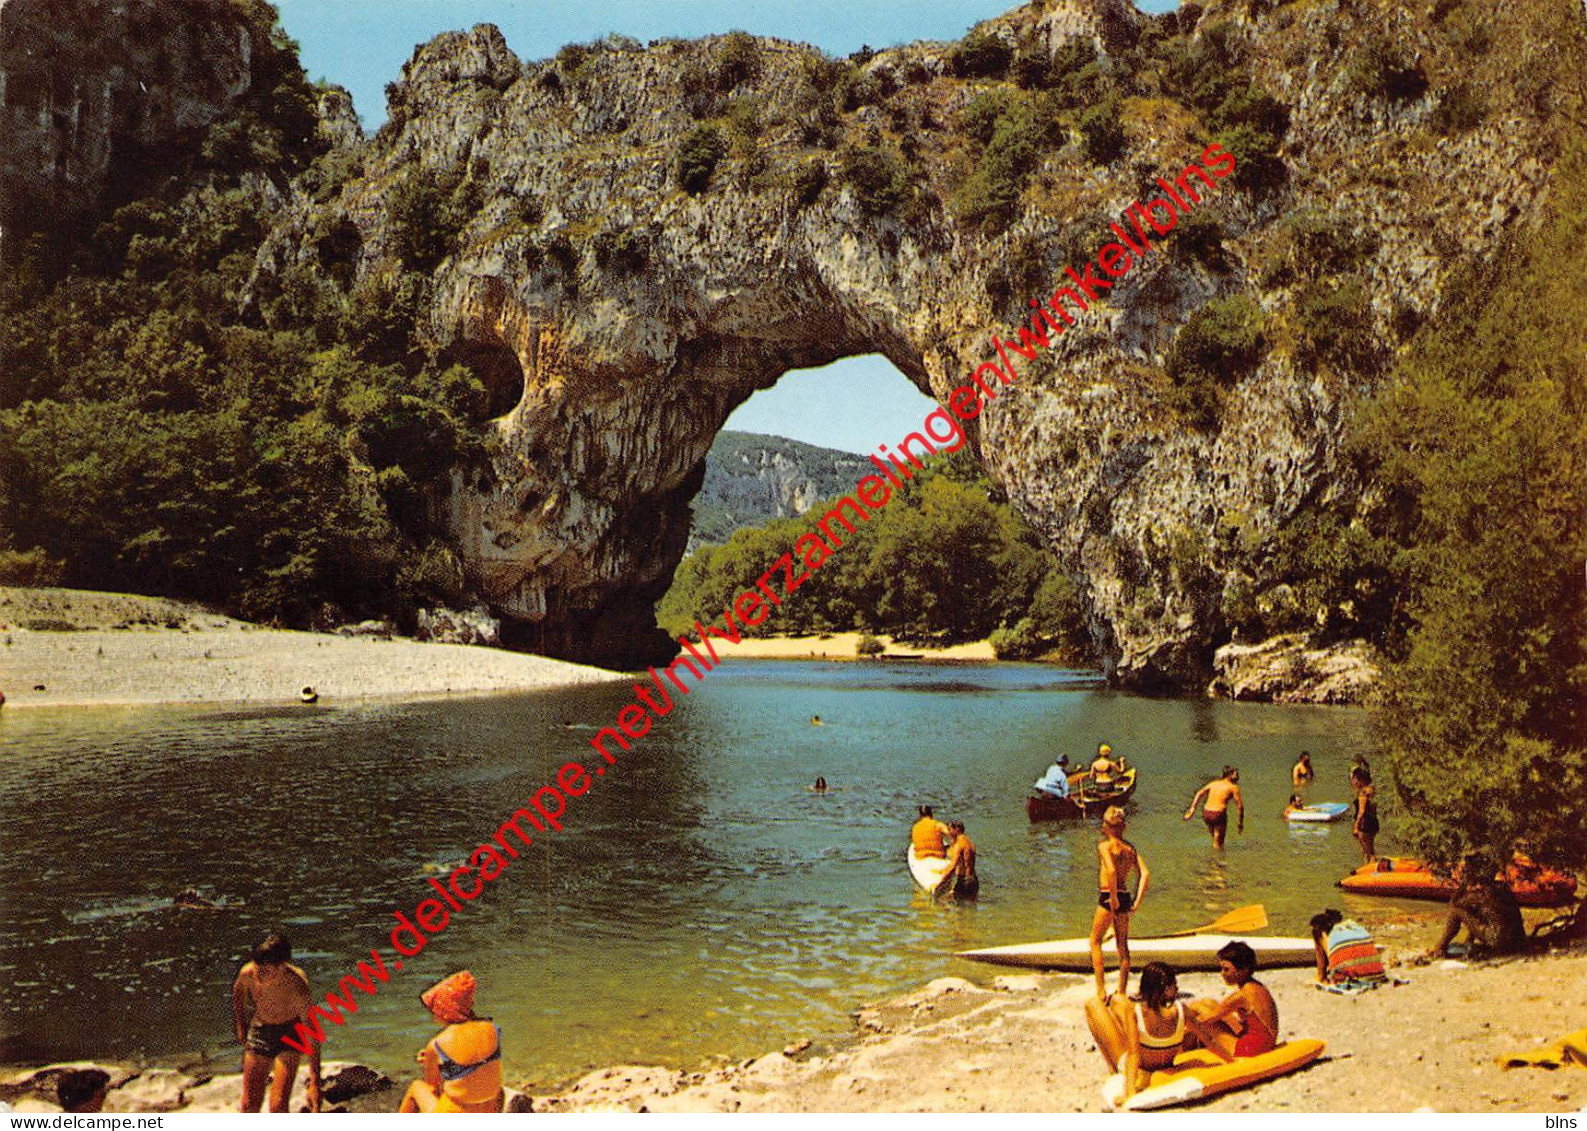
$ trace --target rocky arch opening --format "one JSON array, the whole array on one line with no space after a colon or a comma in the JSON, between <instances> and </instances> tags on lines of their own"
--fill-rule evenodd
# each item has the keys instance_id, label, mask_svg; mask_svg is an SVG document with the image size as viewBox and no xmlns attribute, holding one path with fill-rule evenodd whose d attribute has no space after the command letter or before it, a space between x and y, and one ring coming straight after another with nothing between
<instances>
[{"instance_id":1,"label":"rocky arch opening","mask_svg":"<svg viewBox=\"0 0 1587 1131\"><path fill-rule=\"evenodd\" d=\"M795 515L823 497L852 492L877 447L918 430L936 404L921 391L929 385L924 363L907 349L880 353L876 342L839 329L776 346L704 337L685 343L672 364L689 377L637 401L584 363L560 374L567 351L531 316L522 327L537 345L526 357L521 341L512 358L522 358L530 390L522 411L502 423L520 445L511 457L518 471L531 464L535 472L481 493L464 494L452 525L469 539L464 555L493 608L503 616L502 635L508 646L623 670L671 661L678 644L656 625L655 613L689 547L697 503L710 471L712 445L724 431L779 436L810 449L845 453L820 483L785 482L777 487ZM544 417L546 387L578 390ZM526 546L549 527L560 537L543 539L546 554ZM777 515L760 513L719 533L769 520ZM456 344L466 352L486 334Z\"/></svg>"},{"instance_id":2,"label":"rocky arch opening","mask_svg":"<svg viewBox=\"0 0 1587 1131\"><path fill-rule=\"evenodd\" d=\"M701 490L691 500L692 521L688 549L726 542L736 530L803 514L818 500L853 491L856 481L875 470L866 458L880 446L916 429L936 405L881 354L851 356L822 367L787 371L772 385L754 393L734 409L710 444Z\"/></svg>"}]
</instances>

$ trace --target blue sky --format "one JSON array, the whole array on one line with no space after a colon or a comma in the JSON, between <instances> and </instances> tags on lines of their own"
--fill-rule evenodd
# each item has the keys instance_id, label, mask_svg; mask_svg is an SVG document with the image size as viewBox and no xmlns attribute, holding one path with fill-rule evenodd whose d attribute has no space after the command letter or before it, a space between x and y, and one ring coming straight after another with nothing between
<instances>
[{"instance_id":1,"label":"blue sky","mask_svg":"<svg viewBox=\"0 0 1587 1131\"><path fill-rule=\"evenodd\" d=\"M496 24L520 59L549 58L565 43L587 41L615 31L645 41L663 36L694 37L736 29L814 44L831 54L845 55L867 44L879 48L920 39L958 39L974 23L1017 6L1012 0L686 0L339 0L276 0L284 28L300 43L303 62L311 78L328 80L348 88L367 129L385 119L384 84L397 78L416 46L442 32L485 22ZM864 454L914 429L933 405L883 358L850 358L820 370L791 373L744 404L728 421L729 428L780 435ZM1177 0L1136 0L1144 11L1162 11L1177 7ZM856 388L866 388L864 413L857 411Z\"/></svg>"}]
</instances>

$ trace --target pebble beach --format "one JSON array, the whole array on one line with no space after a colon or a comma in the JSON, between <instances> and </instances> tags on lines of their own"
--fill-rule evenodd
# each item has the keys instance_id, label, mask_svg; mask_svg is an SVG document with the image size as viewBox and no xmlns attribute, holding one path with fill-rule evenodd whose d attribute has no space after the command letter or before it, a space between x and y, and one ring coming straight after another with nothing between
<instances>
[{"instance_id":1,"label":"pebble beach","mask_svg":"<svg viewBox=\"0 0 1587 1131\"><path fill-rule=\"evenodd\" d=\"M321 701L513 692L627 678L620 673L496 648L273 629L235 620L187 603L127 595L55 589L0 588L0 687L7 709L195 703L281 703L298 701L302 688L311 686Z\"/></svg>"}]
</instances>

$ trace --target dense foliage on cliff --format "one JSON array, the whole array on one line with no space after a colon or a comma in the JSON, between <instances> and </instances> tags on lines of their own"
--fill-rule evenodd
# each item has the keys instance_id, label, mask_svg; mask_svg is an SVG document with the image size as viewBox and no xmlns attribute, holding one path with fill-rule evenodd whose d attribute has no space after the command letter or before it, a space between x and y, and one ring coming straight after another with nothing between
<instances>
[{"instance_id":1,"label":"dense foliage on cliff","mask_svg":"<svg viewBox=\"0 0 1587 1131\"><path fill-rule=\"evenodd\" d=\"M431 538L423 487L482 450L476 423L486 412L484 389L466 368L444 366L415 347L412 310L377 288L344 296L329 281L304 293L266 296L288 315L267 322L238 312L280 179L305 170L308 187L337 173L346 156L315 140L314 90L268 4L241 4L253 43L250 91L193 146L165 155L166 177L144 184L146 195L121 203L89 233L47 229L31 236L0 280L0 581L171 594L212 600L252 619L304 622L321 613L389 612L406 600L450 595L462 585L456 558Z\"/></svg>"},{"instance_id":2,"label":"dense foliage on cliff","mask_svg":"<svg viewBox=\"0 0 1587 1131\"><path fill-rule=\"evenodd\" d=\"M994 500L982 469L963 451L933 463L851 533L839 522L832 525L845 542L769 619L746 630L751 635L826 633L851 630L888 634L909 642L949 644L991 637L1001 656L1020 659L1055 650L1077 661L1088 657L1089 647L1076 589L1025 521L1005 502ZM717 619L739 594L750 588L831 508L831 500L816 503L806 514L738 531L725 545L705 546L679 565L672 587L657 606L661 627L677 636L693 628L695 620Z\"/></svg>"},{"instance_id":3,"label":"dense foliage on cliff","mask_svg":"<svg viewBox=\"0 0 1587 1131\"><path fill-rule=\"evenodd\" d=\"M1587 130L1569 131L1559 163L1555 211L1540 231L1519 236L1488 272L1469 271L1455 290L1448 313L1421 335L1390 387L1366 413L1361 441L1389 498L1383 522L1393 530L1409 580L1411 629L1389 671L1384 703L1376 713L1377 738L1390 763L1404 815L1403 833L1418 852L1447 865L1475 850L1487 875L1521 844L1541 861L1577 868L1587 859L1587 608L1583 575L1587 540L1587 311Z\"/></svg>"}]
</instances>

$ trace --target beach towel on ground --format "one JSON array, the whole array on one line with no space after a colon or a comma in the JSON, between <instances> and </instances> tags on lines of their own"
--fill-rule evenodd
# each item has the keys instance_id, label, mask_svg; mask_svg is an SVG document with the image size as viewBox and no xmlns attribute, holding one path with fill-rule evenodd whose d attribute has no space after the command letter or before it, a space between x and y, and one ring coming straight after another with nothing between
<instances>
[{"instance_id":1,"label":"beach towel on ground","mask_svg":"<svg viewBox=\"0 0 1587 1131\"><path fill-rule=\"evenodd\" d=\"M1556 1041L1529 1052L1499 1057L1497 1062L1504 1067L1536 1066L1552 1069L1571 1064L1587 1067L1587 1027L1571 1033Z\"/></svg>"},{"instance_id":2,"label":"beach towel on ground","mask_svg":"<svg viewBox=\"0 0 1587 1131\"><path fill-rule=\"evenodd\" d=\"M1355 983L1381 983L1388 978L1378 950L1369 932L1353 919L1343 919L1329 930L1325 944L1327 955L1328 983L1346 986Z\"/></svg>"},{"instance_id":3,"label":"beach towel on ground","mask_svg":"<svg viewBox=\"0 0 1587 1131\"><path fill-rule=\"evenodd\" d=\"M1340 983L1313 983L1315 989L1343 996L1355 996L1385 986L1401 986L1410 984L1408 980L1396 977L1386 977L1381 979L1368 979L1352 980Z\"/></svg>"}]
</instances>

